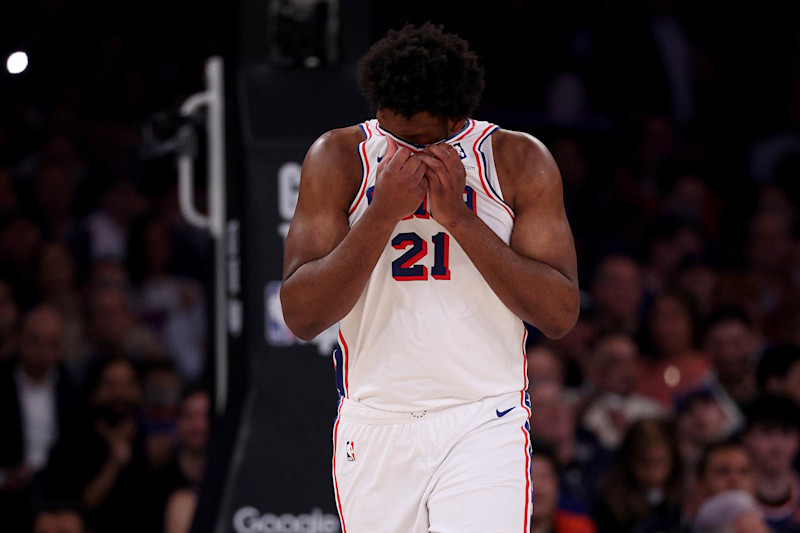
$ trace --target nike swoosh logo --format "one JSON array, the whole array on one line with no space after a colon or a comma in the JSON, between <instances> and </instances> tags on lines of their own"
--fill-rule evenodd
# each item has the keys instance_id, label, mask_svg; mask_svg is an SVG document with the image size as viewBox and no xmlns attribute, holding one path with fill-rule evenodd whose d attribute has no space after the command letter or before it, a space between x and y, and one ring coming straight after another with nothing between
<instances>
[{"instance_id":1,"label":"nike swoosh logo","mask_svg":"<svg viewBox=\"0 0 800 533\"><path fill-rule=\"evenodd\" d=\"M512 406L512 407L504 411L496 410L497 417L502 417L504 416L516 407L517 406Z\"/></svg>"},{"instance_id":2,"label":"nike swoosh logo","mask_svg":"<svg viewBox=\"0 0 800 533\"><path fill-rule=\"evenodd\" d=\"M386 155L384 154L377 157L377 162L380 163L384 157Z\"/></svg>"}]
</instances>

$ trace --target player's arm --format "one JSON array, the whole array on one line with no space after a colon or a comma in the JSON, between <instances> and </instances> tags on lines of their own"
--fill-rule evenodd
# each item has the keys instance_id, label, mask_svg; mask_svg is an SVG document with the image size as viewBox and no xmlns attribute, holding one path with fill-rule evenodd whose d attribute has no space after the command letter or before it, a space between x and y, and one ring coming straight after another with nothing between
<instances>
[{"instance_id":1,"label":"player's arm","mask_svg":"<svg viewBox=\"0 0 800 533\"><path fill-rule=\"evenodd\" d=\"M298 201L285 246L283 282L280 293L285 322L294 334L303 339L311 339L346 315L356 303L397 222L415 210L421 202L425 192L421 185L425 169L418 158L409 158L411 152L392 144L378 170L377 181L372 203L354 226L349 229L348 210L358 192L362 170L357 148L364 135L356 127L326 133L312 145L303 163Z\"/></svg>"},{"instance_id":2,"label":"player's arm","mask_svg":"<svg viewBox=\"0 0 800 533\"><path fill-rule=\"evenodd\" d=\"M429 146L429 157L424 159L429 168L431 211L434 217L444 225L465 251L492 289L510 310L551 338L562 338L576 323L579 310L579 297L575 245L564 207L561 177L555 162L547 149L539 141L525 134L502 130L492 135L495 159L505 198L514 207L515 221L509 247L489 227L464 205L462 198L463 184L454 178L463 166L457 154L443 145Z\"/></svg>"}]
</instances>

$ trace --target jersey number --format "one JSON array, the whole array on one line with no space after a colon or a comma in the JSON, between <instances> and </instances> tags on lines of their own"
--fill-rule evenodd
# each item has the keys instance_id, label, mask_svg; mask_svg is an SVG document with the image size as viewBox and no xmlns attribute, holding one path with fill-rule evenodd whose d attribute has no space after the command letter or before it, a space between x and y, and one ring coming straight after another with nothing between
<instances>
[{"instance_id":1,"label":"jersey number","mask_svg":"<svg viewBox=\"0 0 800 533\"><path fill-rule=\"evenodd\" d=\"M393 238L391 243L394 248L400 250L406 250L401 256L392 262L392 276L396 281L428 280L428 267L418 263L428 253L428 243L415 232L400 233ZM434 264L430 270L430 274L434 279L445 280L450 280L449 257L449 235L443 232L439 232L431 238L434 249Z\"/></svg>"}]
</instances>

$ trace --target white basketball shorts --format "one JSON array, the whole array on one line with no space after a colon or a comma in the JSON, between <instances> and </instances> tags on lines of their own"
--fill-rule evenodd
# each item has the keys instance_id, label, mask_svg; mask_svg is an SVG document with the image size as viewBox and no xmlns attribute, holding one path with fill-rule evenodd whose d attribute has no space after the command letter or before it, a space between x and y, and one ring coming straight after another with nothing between
<instances>
[{"instance_id":1,"label":"white basketball shorts","mask_svg":"<svg viewBox=\"0 0 800 533\"><path fill-rule=\"evenodd\" d=\"M525 392L486 398L476 402L431 412L407 413L379 411L349 399L341 399L334 431L333 482L343 533L528 533L531 513L530 442L528 423L530 408Z\"/></svg>"}]
</instances>

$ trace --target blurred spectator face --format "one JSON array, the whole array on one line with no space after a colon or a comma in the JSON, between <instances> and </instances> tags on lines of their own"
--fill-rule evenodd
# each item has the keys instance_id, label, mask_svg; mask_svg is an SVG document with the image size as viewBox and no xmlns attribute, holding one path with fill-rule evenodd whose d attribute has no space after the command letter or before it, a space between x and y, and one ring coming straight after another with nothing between
<instances>
[{"instance_id":1,"label":"blurred spectator face","mask_svg":"<svg viewBox=\"0 0 800 533\"><path fill-rule=\"evenodd\" d=\"M115 287L104 287L97 290L92 298L90 318L91 328L94 338L103 343L118 347L123 347L126 336L133 326L133 317L130 309L127 295L122 289Z\"/></svg>"},{"instance_id":2,"label":"blurred spectator face","mask_svg":"<svg viewBox=\"0 0 800 533\"><path fill-rule=\"evenodd\" d=\"M0 238L0 244L2 247L2 251L10 261L18 267L23 269L30 266L35 254L41 240L41 235L38 228L31 219L23 216L19 216L10 221Z\"/></svg>"},{"instance_id":3,"label":"blurred spectator face","mask_svg":"<svg viewBox=\"0 0 800 533\"><path fill-rule=\"evenodd\" d=\"M654 347L661 356L676 356L685 354L692 349L694 333L691 314L680 298L669 295L665 295L658 298L653 307L648 325Z\"/></svg>"},{"instance_id":4,"label":"blurred spectator face","mask_svg":"<svg viewBox=\"0 0 800 533\"><path fill-rule=\"evenodd\" d=\"M675 272L680 264L686 257L699 253L703 247L703 241L697 231L691 228L683 228L670 238L660 238L652 240L650 244L650 255L649 262L655 269L658 272L671 275Z\"/></svg>"},{"instance_id":5,"label":"blurred spectator face","mask_svg":"<svg viewBox=\"0 0 800 533\"><path fill-rule=\"evenodd\" d=\"M710 313L715 303L714 299L718 284L718 277L714 269L707 265L701 264L696 264L685 268L679 273L678 282L679 288L691 297L697 304L700 312L704 315Z\"/></svg>"},{"instance_id":6,"label":"blurred spectator face","mask_svg":"<svg viewBox=\"0 0 800 533\"><path fill-rule=\"evenodd\" d=\"M710 453L707 459L704 473L700 481L707 497L732 489L741 490L754 495L756 485L755 472L750 455L743 446L733 445L717 449Z\"/></svg>"},{"instance_id":7,"label":"blurred spectator face","mask_svg":"<svg viewBox=\"0 0 800 533\"><path fill-rule=\"evenodd\" d=\"M540 383L551 382L561 384L563 383L563 371L557 354L548 348L541 346L535 346L527 351L527 370L529 383L535 386Z\"/></svg>"},{"instance_id":8,"label":"blurred spectator face","mask_svg":"<svg viewBox=\"0 0 800 533\"><path fill-rule=\"evenodd\" d=\"M666 485L673 468L673 463L669 447L667 443L654 441L642 446L636 451L632 466L632 472L639 485L648 489L657 489L662 488Z\"/></svg>"},{"instance_id":9,"label":"blurred spectator face","mask_svg":"<svg viewBox=\"0 0 800 533\"><path fill-rule=\"evenodd\" d=\"M93 287L108 286L127 287L129 283L129 279L127 270L121 262L113 259L103 259L95 261L92 265L89 278L89 285Z\"/></svg>"},{"instance_id":10,"label":"blurred spectator face","mask_svg":"<svg viewBox=\"0 0 800 533\"><path fill-rule=\"evenodd\" d=\"M49 218L54 218L71 214L75 188L74 180L67 170L61 166L53 164L43 165L36 177L35 190L36 200L40 211Z\"/></svg>"},{"instance_id":11,"label":"blurred spectator face","mask_svg":"<svg viewBox=\"0 0 800 533\"><path fill-rule=\"evenodd\" d=\"M549 460L538 455L534 454L531 459L531 476L534 481L532 489L533 501L538 523L550 522L555 513L558 501L559 486L557 474Z\"/></svg>"},{"instance_id":12,"label":"blurred spectator face","mask_svg":"<svg viewBox=\"0 0 800 533\"><path fill-rule=\"evenodd\" d=\"M636 319L643 294L643 278L639 266L631 259L620 256L613 256L605 259L598 268L598 272L592 288L592 295L599 312L608 314L616 320L628 321Z\"/></svg>"},{"instance_id":13,"label":"blurred spectator face","mask_svg":"<svg viewBox=\"0 0 800 533\"><path fill-rule=\"evenodd\" d=\"M126 225L137 216L141 214L146 207L146 202L143 196L140 194L131 181L124 179L119 181L103 196L103 203L105 208L111 216L121 224Z\"/></svg>"},{"instance_id":14,"label":"blurred spectator face","mask_svg":"<svg viewBox=\"0 0 800 533\"><path fill-rule=\"evenodd\" d=\"M178 423L178 430L181 441L187 448L200 451L205 449L208 440L209 428L209 408L210 404L208 394L201 392L196 392L186 397L182 405Z\"/></svg>"},{"instance_id":15,"label":"blurred spectator face","mask_svg":"<svg viewBox=\"0 0 800 533\"><path fill-rule=\"evenodd\" d=\"M530 421L531 435L545 443L555 447L570 440L574 439L575 425L573 408L563 399L563 389L559 384L551 383L541 383L533 387L529 391L532 409Z\"/></svg>"},{"instance_id":16,"label":"blurred spectator face","mask_svg":"<svg viewBox=\"0 0 800 533\"><path fill-rule=\"evenodd\" d=\"M636 385L638 356L638 349L634 342L627 335L612 335L599 340L593 352L590 375L595 388L599 392L611 393L626 396L630 394Z\"/></svg>"},{"instance_id":17,"label":"blurred spectator face","mask_svg":"<svg viewBox=\"0 0 800 533\"><path fill-rule=\"evenodd\" d=\"M135 370L131 363L122 359L115 359L104 367L92 396L93 404L100 414L107 417L107 422L113 423L132 415L139 406L141 399L141 390Z\"/></svg>"},{"instance_id":18,"label":"blurred spectator face","mask_svg":"<svg viewBox=\"0 0 800 533\"><path fill-rule=\"evenodd\" d=\"M766 381L765 385L766 391L770 393L787 396L792 399L800 406L800 361L794 363L789 369L785 375L781 377L773 376Z\"/></svg>"},{"instance_id":19,"label":"blurred spectator face","mask_svg":"<svg viewBox=\"0 0 800 533\"><path fill-rule=\"evenodd\" d=\"M753 372L752 366L758 342L755 332L746 324L738 320L728 320L713 324L705 336L705 349L717 374L725 381L729 380L733 381Z\"/></svg>"},{"instance_id":20,"label":"blurred spectator face","mask_svg":"<svg viewBox=\"0 0 800 533\"><path fill-rule=\"evenodd\" d=\"M704 397L693 400L685 412L678 418L679 429L682 437L694 445L701 446L717 441L724 436L724 427L726 420L725 414L719 404L711 397Z\"/></svg>"},{"instance_id":21,"label":"blurred spectator face","mask_svg":"<svg viewBox=\"0 0 800 533\"><path fill-rule=\"evenodd\" d=\"M174 419L179 409L181 381L174 368L164 366L153 369L147 371L143 380L143 408L147 415L154 419Z\"/></svg>"},{"instance_id":22,"label":"blurred spectator face","mask_svg":"<svg viewBox=\"0 0 800 533\"><path fill-rule=\"evenodd\" d=\"M784 269L789 263L792 250L791 223L787 217L779 213L769 212L755 214L750 224L747 245L747 252L750 263L757 271L779 271Z\"/></svg>"},{"instance_id":23,"label":"blurred spectator face","mask_svg":"<svg viewBox=\"0 0 800 533\"><path fill-rule=\"evenodd\" d=\"M743 442L753 458L756 469L766 475L775 475L783 473L793 468L793 462L798 450L799 437L797 429L781 424L764 422L755 424L747 430L743 438Z\"/></svg>"},{"instance_id":24,"label":"blurred spectator face","mask_svg":"<svg viewBox=\"0 0 800 533\"><path fill-rule=\"evenodd\" d=\"M85 533L83 521L79 514L74 511L59 511L57 512L43 512L38 514L35 520L33 529L33 533Z\"/></svg>"},{"instance_id":25,"label":"blurred spectator face","mask_svg":"<svg viewBox=\"0 0 800 533\"><path fill-rule=\"evenodd\" d=\"M42 295L46 297L61 294L76 287L77 267L69 248L59 243L47 243L41 247L37 269L37 283Z\"/></svg>"},{"instance_id":26,"label":"blurred spectator face","mask_svg":"<svg viewBox=\"0 0 800 533\"><path fill-rule=\"evenodd\" d=\"M19 314L19 310L16 302L13 296L13 291L11 285L4 280L0 280L0 337L4 337L9 334L16 324L17 319Z\"/></svg>"},{"instance_id":27,"label":"blurred spectator face","mask_svg":"<svg viewBox=\"0 0 800 533\"><path fill-rule=\"evenodd\" d=\"M20 364L23 370L31 376L42 377L48 372L55 368L61 357L64 347L64 328L62 316L54 309L49 307L40 307L31 312L23 326L21 340L19 348L20 356Z\"/></svg>"}]
</instances>

